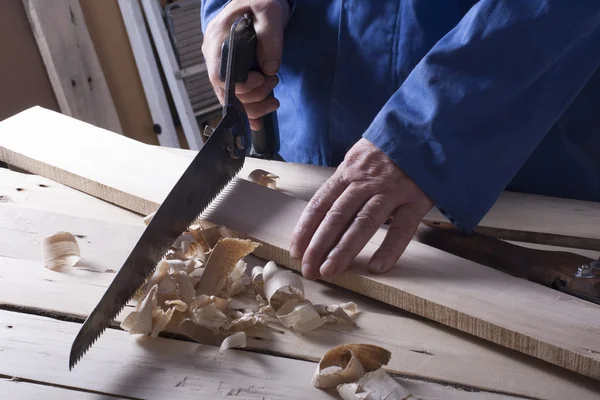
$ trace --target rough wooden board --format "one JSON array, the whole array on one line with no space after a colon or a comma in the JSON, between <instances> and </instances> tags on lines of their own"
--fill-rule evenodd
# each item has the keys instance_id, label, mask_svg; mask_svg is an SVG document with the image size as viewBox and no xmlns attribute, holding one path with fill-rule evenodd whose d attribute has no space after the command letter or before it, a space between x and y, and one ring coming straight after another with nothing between
<instances>
[{"instance_id":1,"label":"rough wooden board","mask_svg":"<svg viewBox=\"0 0 600 400\"><path fill-rule=\"evenodd\" d=\"M497 233L510 237L517 234L510 231L565 235L565 242L577 243L576 238L598 239L590 242L600 252L600 216L600 203L558 198L538 195L505 191L501 195L493 207L478 225L482 228L491 228L484 232L491 235ZM319 188L334 172L334 168L254 159L249 159L239 177L246 178L248 173L257 168L264 169L278 176L278 190L295 197L308 201ZM168 148L161 148L161 150L184 158L191 161L198 152L193 150ZM447 220L436 208L426 215L425 220L447 222ZM505 229L509 232L498 232ZM574 237L570 241L569 236Z\"/></svg>"},{"instance_id":2,"label":"rough wooden board","mask_svg":"<svg viewBox=\"0 0 600 400\"><path fill-rule=\"evenodd\" d=\"M328 304L355 301L361 311L357 318L358 328L330 325L302 336L286 330L281 334L272 331L256 330L249 331L248 346L252 349L272 351L281 354L316 361L331 347L339 344L360 342L383 346L393 353L388 369L400 373L455 384L540 398L562 400L566 398L595 399L600 395L600 383L517 353L417 317L356 294L318 282L303 280L308 298L317 303ZM65 206L72 204L72 213L56 212L51 202L44 211L46 198L34 192L48 193L46 189L32 185L27 204L0 204L0 227L0 295L0 305L26 308L57 315L68 315L82 319L90 313L114 277L111 273L99 273L73 268L58 272L45 269L39 260L39 235L31 232L50 232L60 229L73 229L86 236L82 251L85 257L90 257L100 270L114 267L126 257L137 235L137 223L129 227L115 223L109 224L87 216L94 207L106 212L103 202L65 187L61 192ZM21 180L29 181L35 177L10 172L16 184ZM250 267L261 265L265 262L250 255L247 259ZM114 241L116 231L130 235L131 239ZM132 309L131 305L116 320L121 321Z\"/></svg>"},{"instance_id":3,"label":"rough wooden board","mask_svg":"<svg viewBox=\"0 0 600 400\"><path fill-rule=\"evenodd\" d=\"M351 268L340 276L329 281L337 285L487 340L591 377L600 378L600 306L500 272L452 255L414 241L407 248L394 269L383 275L371 275L366 270L366 265L381 241L385 228L381 228L359 255ZM293 229L307 202L240 179L235 179L211 205L204 216L208 220L266 244L253 253L299 271L299 260L290 259L288 251ZM239 199L253 199L244 202Z\"/></svg>"},{"instance_id":4,"label":"rough wooden board","mask_svg":"<svg viewBox=\"0 0 600 400\"><path fill-rule=\"evenodd\" d=\"M109 328L73 371L68 370L68 355L72 341L81 325L37 316L4 311L0 312L0 374L59 385L71 386L103 393L147 399L190 399L194 400L237 397L247 399L338 399L336 395L314 388L310 381L316 367L315 363L247 352L238 350L229 350L221 355L216 347L169 339L130 336L125 332ZM422 400L450 399L479 400L501 400L518 399L511 396L480 392L471 393L434 384L398 379L400 385L405 384Z\"/></svg>"},{"instance_id":5,"label":"rough wooden board","mask_svg":"<svg viewBox=\"0 0 600 400\"><path fill-rule=\"evenodd\" d=\"M188 151L187 156L180 155L184 150L175 151L141 143L40 107L33 107L0 123L0 160L75 188L138 213L148 214L156 210L189 164L195 152ZM480 227L486 227L575 236L597 242L600 250L600 204L595 203L505 192L481 223ZM285 193L307 200L329 175L333 169L313 166L306 166L248 158L239 176L245 179L253 169L261 168L280 175L278 186ZM437 221L447 221L436 210L426 218ZM147 179L152 179L153 185L147 185Z\"/></svg>"},{"instance_id":6,"label":"rough wooden board","mask_svg":"<svg viewBox=\"0 0 600 400\"><path fill-rule=\"evenodd\" d=\"M400 262L402 269L396 269L387 277L365 277L351 272L334 281L339 285L464 331L589 376L600 378L600 345L594 331L600 329L595 321L600 321L598 307L498 272L413 242ZM136 211L146 213L152 212L172 186L189 161L151 146L142 145L130 140L41 108L35 108L3 122L0 126L0 154L5 161ZM243 191L238 195L235 205L227 207L227 224L235 230L259 233L258 238L286 249L293 226L306 202L254 185L244 185L265 194L266 198ZM298 267L287 259L287 252L276 251L266 256L293 267ZM363 264L365 255L372 251L376 244L372 242L363 252L357 264ZM110 165L105 169L98 168L105 156L110 155ZM38 135L40 120L51 134ZM265 207L262 213L237 205ZM490 310L475 307L478 302L494 307ZM452 275L448 268L456 268L463 275ZM508 302L514 302L518 315L508 306ZM38 143L37 147L27 146L33 142ZM116 149L124 155L116 157ZM252 202L238 200L252 198ZM540 315L532 315L535 308ZM248 217L257 219L245 222ZM149 184L159 182L164 185Z\"/></svg>"},{"instance_id":7,"label":"rough wooden board","mask_svg":"<svg viewBox=\"0 0 600 400\"><path fill-rule=\"evenodd\" d=\"M226 398L236 395L244 395L248 398L291 399L331 399L336 398L311 386L310 380L315 367L314 363L233 350L228 351L220 356L218 348L169 339L130 336L126 332L108 329L71 372L68 368L68 358L72 342L81 324L64 322L31 315L2 311L0 315L0 357L4 360L0 364L0 374L13 376L61 385L76 385L81 388L100 392L147 399L205 399Z\"/></svg>"},{"instance_id":8,"label":"rough wooden board","mask_svg":"<svg viewBox=\"0 0 600 400\"><path fill-rule=\"evenodd\" d=\"M32 209L51 211L55 213L117 222L126 224L144 226L142 218L137 214L107 202L38 175L20 173L6 169L0 167L0 204L19 205Z\"/></svg>"},{"instance_id":9,"label":"rough wooden board","mask_svg":"<svg viewBox=\"0 0 600 400\"><path fill-rule=\"evenodd\" d=\"M4 398L8 399L31 400L38 400L42 398L49 400L104 400L111 399L117 400L125 398L119 396L109 396L72 389L47 385L0 378L0 392Z\"/></svg>"},{"instance_id":10,"label":"rough wooden board","mask_svg":"<svg viewBox=\"0 0 600 400\"><path fill-rule=\"evenodd\" d=\"M82 120L117 133L122 133L120 122L105 79L78 0L61 0L48 2L44 0L23 0L36 40L62 113Z\"/></svg>"}]
</instances>

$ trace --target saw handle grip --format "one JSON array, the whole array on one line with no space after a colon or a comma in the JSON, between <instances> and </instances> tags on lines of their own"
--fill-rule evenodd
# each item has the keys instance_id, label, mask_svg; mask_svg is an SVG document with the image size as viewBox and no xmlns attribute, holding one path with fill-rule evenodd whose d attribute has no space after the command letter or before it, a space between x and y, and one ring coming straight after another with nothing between
<instances>
[{"instance_id":1,"label":"saw handle grip","mask_svg":"<svg viewBox=\"0 0 600 400\"><path fill-rule=\"evenodd\" d=\"M417 241L455 255L504 272L545 286L572 292L582 296L588 296L600 301L600 272L594 278L576 278L575 273L580 265L587 264L593 260L587 257L570 252L533 249L517 245L475 232L468 234L463 233L448 223L427 222L421 223L414 237Z\"/></svg>"},{"instance_id":2,"label":"saw handle grip","mask_svg":"<svg viewBox=\"0 0 600 400\"><path fill-rule=\"evenodd\" d=\"M235 29L234 52L234 60L231 73L231 83L243 83L247 81L249 72L252 71L262 72L257 60L257 36L253 26L251 16L246 14L243 20L238 23ZM278 141L279 137L277 129L277 119L276 112L274 111L261 118L261 129L257 131L252 131L252 145L257 156L268 159L273 159L278 149ZM219 76L222 81L225 81L227 72L227 60L229 49L229 37L224 42L222 48ZM273 90L269 96L274 96Z\"/></svg>"}]
</instances>

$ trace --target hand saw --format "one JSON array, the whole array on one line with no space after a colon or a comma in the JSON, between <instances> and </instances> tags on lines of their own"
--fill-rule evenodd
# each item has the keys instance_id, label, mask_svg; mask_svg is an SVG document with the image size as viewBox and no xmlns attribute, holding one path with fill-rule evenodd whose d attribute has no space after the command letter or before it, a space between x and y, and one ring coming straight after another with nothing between
<instances>
[{"instance_id":1,"label":"hand saw","mask_svg":"<svg viewBox=\"0 0 600 400\"><path fill-rule=\"evenodd\" d=\"M257 40L250 15L247 14L232 24L229 35L222 47L220 79L225 82L225 96L221 121L161 205L97 306L85 321L75 339L71 349L69 364L70 371L85 353L111 324L135 293L146 281L177 238L181 235L218 195L237 174L241 169L252 145L252 141L249 123L244 107L235 95L235 83L246 82L250 69L260 70L256 65L256 52ZM273 132L275 125L273 113L262 118L262 125ZM259 136L260 144L264 146L264 140Z\"/></svg>"}]
</instances>

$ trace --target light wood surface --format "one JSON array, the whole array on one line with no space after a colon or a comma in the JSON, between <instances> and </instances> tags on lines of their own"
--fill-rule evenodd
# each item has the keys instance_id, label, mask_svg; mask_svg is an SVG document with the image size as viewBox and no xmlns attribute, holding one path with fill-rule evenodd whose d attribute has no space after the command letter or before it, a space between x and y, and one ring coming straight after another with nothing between
<instances>
[{"instance_id":1,"label":"light wood surface","mask_svg":"<svg viewBox=\"0 0 600 400\"><path fill-rule=\"evenodd\" d=\"M510 237L517 234L510 231L517 231L566 236L565 242L577 243L576 238L588 238L590 245L600 252L600 203L504 191L492 208L480 222L479 227L486 228L485 233L491 235L504 235ZM245 167L240 176L246 178L248 173L255 168L261 168L279 176L278 190L295 197L308 201L325 181L334 173L335 168L252 159L247 159ZM183 149L161 148L161 150L185 158L190 161L197 155L197 151ZM433 209L426 215L425 220L447 222L447 220L437 209Z\"/></svg>"},{"instance_id":2,"label":"light wood surface","mask_svg":"<svg viewBox=\"0 0 600 400\"><path fill-rule=\"evenodd\" d=\"M44 383L32 383L15 380L0 378L0 392L6 399L31 400L38 400L42 398L48 400L106 400L108 396L83 391L71 388L66 388L51 386ZM110 398L116 400L125 398L118 396L111 396Z\"/></svg>"},{"instance_id":3,"label":"light wood surface","mask_svg":"<svg viewBox=\"0 0 600 400\"><path fill-rule=\"evenodd\" d=\"M118 270L143 228L141 217L44 178L7 171L1 178L19 187L26 187L28 196L14 197L12 203L0 203L0 286L0 307L22 308L56 316L71 316L81 320L91 312L114 277L113 273L102 273L109 268ZM422 319L372 300L327 284L302 279L309 299L317 303L332 304L353 301L358 304L357 328L331 325L305 335L296 335L289 331L280 334L263 330L249 330L248 348L316 362L332 346L345 343L369 343L385 347L393 353L388 367L389 371L420 378L485 390L513 393L530 397L561 400L567 398L594 399L600 396L600 383L517 353ZM84 266L58 272L45 269L40 260L40 236L61 229L68 230L86 237L79 241L84 259ZM265 264L263 260L251 256L246 259L250 266ZM64 206L57 208L51 193L60 194ZM117 320L121 321L133 308L129 306ZM13 186L0 187L0 197ZM39 187L38 182L52 183L49 187ZM128 219L122 218L122 214L130 214Z\"/></svg>"},{"instance_id":4,"label":"light wood surface","mask_svg":"<svg viewBox=\"0 0 600 400\"><path fill-rule=\"evenodd\" d=\"M314 388L310 382L316 366L315 363L231 349L220 355L218 347L170 339L132 336L120 330L108 329L86 356L72 371L68 371L68 355L72 341L79 328L78 324L28 314L0 311L0 339L2 344L0 357L12 363L0 363L0 374L51 384L93 391L101 394L146 399L191 399L195 400L225 398L284 400L305 399L340 399L336 394ZM518 397L482 392L472 392L446 387L442 385L398 378L399 383L412 391L421 400L516 400Z\"/></svg>"},{"instance_id":5,"label":"light wood surface","mask_svg":"<svg viewBox=\"0 0 600 400\"><path fill-rule=\"evenodd\" d=\"M490 341L600 380L600 306L506 274L452 255L414 241L410 243L395 268L383 275L368 274L365 266L385 235L385 228L381 228L359 255L350 269L338 277L329 279L332 283ZM301 269L298 260L290 259L288 251L294 226L307 202L237 178L224 191L207 210L204 218L266 244L253 253L259 256L297 270ZM253 199L243 203L240 199Z\"/></svg>"},{"instance_id":6,"label":"light wood surface","mask_svg":"<svg viewBox=\"0 0 600 400\"><path fill-rule=\"evenodd\" d=\"M118 133L122 133L121 125L108 87L91 38L78 0L57 0L53 1L37 0L23 0L24 5L57 100L62 113Z\"/></svg>"},{"instance_id":7,"label":"light wood surface","mask_svg":"<svg viewBox=\"0 0 600 400\"><path fill-rule=\"evenodd\" d=\"M40 107L34 107L0 123L0 159L18 167L55 180L136 212L146 214L155 211L188 166L196 152L191 150L169 149L141 143ZM504 192L493 207L480 223L479 227L493 229L487 234L506 234L503 230L508 230L586 238L586 247L600 250L600 204L596 203L509 192ZM277 183L279 191L307 201L334 170L330 168L248 158L239 176L246 179L253 169L263 169L280 176ZM426 220L448 222L436 209L427 215ZM140 180L149 177L154 181L154 186ZM118 176L108 171L127 171Z\"/></svg>"},{"instance_id":8,"label":"light wood surface","mask_svg":"<svg viewBox=\"0 0 600 400\"><path fill-rule=\"evenodd\" d=\"M356 268L334 280L335 284L471 334L585 375L600 379L600 307L459 258L415 242L411 243L395 269L385 276L367 276L362 267L377 246L378 234L355 261ZM0 157L7 162L130 209L147 214L153 211L177 180L190 161L154 147L145 145L47 110L36 108L0 123ZM256 253L292 268L298 268L297 262L289 259L287 251L292 229L306 202L240 179L238 186L232 185L211 218L216 222L270 244ZM51 134L41 135L40 121Z\"/></svg>"}]
</instances>

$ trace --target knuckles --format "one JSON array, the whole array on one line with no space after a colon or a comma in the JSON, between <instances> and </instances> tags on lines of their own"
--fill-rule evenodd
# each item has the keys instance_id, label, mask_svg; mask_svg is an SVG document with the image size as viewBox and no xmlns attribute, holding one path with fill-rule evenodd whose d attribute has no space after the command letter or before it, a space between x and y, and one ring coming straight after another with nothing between
<instances>
[{"instance_id":1,"label":"knuckles","mask_svg":"<svg viewBox=\"0 0 600 400\"><path fill-rule=\"evenodd\" d=\"M359 213L355 218L355 224L360 228L363 230L370 231L377 228L381 225L375 220L373 216L367 213Z\"/></svg>"}]
</instances>

